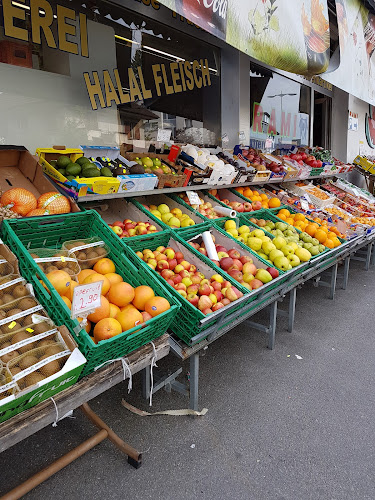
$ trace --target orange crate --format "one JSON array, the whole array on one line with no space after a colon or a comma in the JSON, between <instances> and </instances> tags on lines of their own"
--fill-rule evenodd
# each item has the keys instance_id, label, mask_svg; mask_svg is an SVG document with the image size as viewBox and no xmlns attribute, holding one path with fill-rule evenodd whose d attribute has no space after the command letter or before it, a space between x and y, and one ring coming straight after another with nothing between
<instances>
[{"instance_id":1,"label":"orange crate","mask_svg":"<svg viewBox=\"0 0 375 500\"><path fill-rule=\"evenodd\" d=\"M5 40L0 42L0 62L6 63L19 66L25 67L32 68L32 51L30 45Z\"/></svg>"}]
</instances>

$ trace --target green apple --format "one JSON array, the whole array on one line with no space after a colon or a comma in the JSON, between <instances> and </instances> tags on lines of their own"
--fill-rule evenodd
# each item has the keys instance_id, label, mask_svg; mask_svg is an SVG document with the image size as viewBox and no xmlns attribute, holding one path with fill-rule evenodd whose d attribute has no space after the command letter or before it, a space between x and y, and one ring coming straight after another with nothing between
<instances>
[{"instance_id":1,"label":"green apple","mask_svg":"<svg viewBox=\"0 0 375 500\"><path fill-rule=\"evenodd\" d=\"M287 269L288 271L292 269L292 265L290 264L289 264Z\"/></svg>"},{"instance_id":2,"label":"green apple","mask_svg":"<svg viewBox=\"0 0 375 500\"><path fill-rule=\"evenodd\" d=\"M270 273L267 270L263 269L258 269L257 274L256 272L255 279L261 280L260 281L263 283L267 283L271 281L272 281L272 277Z\"/></svg>"},{"instance_id":3,"label":"green apple","mask_svg":"<svg viewBox=\"0 0 375 500\"><path fill-rule=\"evenodd\" d=\"M266 225L270 227L272 229L276 228L275 227L275 223L272 221L268 220Z\"/></svg>"},{"instance_id":4,"label":"green apple","mask_svg":"<svg viewBox=\"0 0 375 500\"><path fill-rule=\"evenodd\" d=\"M165 223L168 223L169 220L175 216L169 212L165 213L164 212L161 216L161 220Z\"/></svg>"},{"instance_id":5,"label":"green apple","mask_svg":"<svg viewBox=\"0 0 375 500\"><path fill-rule=\"evenodd\" d=\"M288 229L288 224L282 222L278 222L275 224L275 228L282 231L282 232Z\"/></svg>"},{"instance_id":6,"label":"green apple","mask_svg":"<svg viewBox=\"0 0 375 500\"><path fill-rule=\"evenodd\" d=\"M314 245L311 243L305 243L303 244L303 248L305 248L305 249L310 251L310 250Z\"/></svg>"},{"instance_id":7,"label":"green apple","mask_svg":"<svg viewBox=\"0 0 375 500\"><path fill-rule=\"evenodd\" d=\"M153 165L158 167L161 166L161 162L160 159L156 158L153 158L152 161L153 161Z\"/></svg>"},{"instance_id":8,"label":"green apple","mask_svg":"<svg viewBox=\"0 0 375 500\"><path fill-rule=\"evenodd\" d=\"M295 252L295 253L299 258L301 261L302 262L306 262L310 260L311 258L311 254L307 249L303 248L298 248Z\"/></svg>"},{"instance_id":9,"label":"green apple","mask_svg":"<svg viewBox=\"0 0 375 500\"><path fill-rule=\"evenodd\" d=\"M177 217L173 217L173 214L172 216L168 221L168 225L171 226L176 226L178 229L181 225L181 223L180 221Z\"/></svg>"},{"instance_id":10,"label":"green apple","mask_svg":"<svg viewBox=\"0 0 375 500\"><path fill-rule=\"evenodd\" d=\"M284 255L283 257L279 257L275 259L274 264L276 267L283 271L284 271L288 270L288 266L290 265L289 261Z\"/></svg>"},{"instance_id":11,"label":"green apple","mask_svg":"<svg viewBox=\"0 0 375 500\"><path fill-rule=\"evenodd\" d=\"M156 217L161 220L161 213L157 210L151 210L150 213L154 215Z\"/></svg>"},{"instance_id":12,"label":"green apple","mask_svg":"<svg viewBox=\"0 0 375 500\"><path fill-rule=\"evenodd\" d=\"M288 230L284 231L284 236L294 236L295 233L296 232L290 229L286 229Z\"/></svg>"},{"instance_id":13,"label":"green apple","mask_svg":"<svg viewBox=\"0 0 375 500\"><path fill-rule=\"evenodd\" d=\"M294 249L289 245L285 245L280 249L286 257L290 254L294 254Z\"/></svg>"},{"instance_id":14,"label":"green apple","mask_svg":"<svg viewBox=\"0 0 375 500\"><path fill-rule=\"evenodd\" d=\"M262 242L270 242L272 241L271 238L265 235L264 235L261 237L259 238L262 239Z\"/></svg>"},{"instance_id":15,"label":"green apple","mask_svg":"<svg viewBox=\"0 0 375 500\"><path fill-rule=\"evenodd\" d=\"M281 230L277 229L275 231L275 236L278 236L283 237L284 235L284 234Z\"/></svg>"},{"instance_id":16,"label":"green apple","mask_svg":"<svg viewBox=\"0 0 375 500\"><path fill-rule=\"evenodd\" d=\"M313 246L315 246L319 245L319 240L315 238L312 238L311 244L312 242Z\"/></svg>"},{"instance_id":17,"label":"green apple","mask_svg":"<svg viewBox=\"0 0 375 500\"><path fill-rule=\"evenodd\" d=\"M250 234L251 237L260 238L264 237L265 235L264 231L260 229L254 229Z\"/></svg>"},{"instance_id":18,"label":"green apple","mask_svg":"<svg viewBox=\"0 0 375 500\"><path fill-rule=\"evenodd\" d=\"M326 248L323 244L319 244L319 253L324 252Z\"/></svg>"},{"instance_id":19,"label":"green apple","mask_svg":"<svg viewBox=\"0 0 375 500\"><path fill-rule=\"evenodd\" d=\"M238 232L237 229L230 228L226 230L227 232L228 233L235 237L238 236Z\"/></svg>"},{"instance_id":20,"label":"green apple","mask_svg":"<svg viewBox=\"0 0 375 500\"><path fill-rule=\"evenodd\" d=\"M191 218L187 217L185 218L181 218L180 223L182 228L183 227L187 227L195 225L195 223Z\"/></svg>"},{"instance_id":21,"label":"green apple","mask_svg":"<svg viewBox=\"0 0 375 500\"><path fill-rule=\"evenodd\" d=\"M275 249L271 251L268 256L271 261L273 262L276 258L281 257L285 256L284 255L282 251L278 249Z\"/></svg>"},{"instance_id":22,"label":"green apple","mask_svg":"<svg viewBox=\"0 0 375 500\"><path fill-rule=\"evenodd\" d=\"M269 255L272 250L276 250L276 246L270 241L263 241L262 245L262 249L265 254Z\"/></svg>"},{"instance_id":23,"label":"green apple","mask_svg":"<svg viewBox=\"0 0 375 500\"><path fill-rule=\"evenodd\" d=\"M154 166L153 161L152 162L151 158L147 157L143 157L141 160L144 167L150 167L150 168Z\"/></svg>"},{"instance_id":24,"label":"green apple","mask_svg":"<svg viewBox=\"0 0 375 500\"><path fill-rule=\"evenodd\" d=\"M258 251L262 248L262 240L259 238L253 237L249 237L247 240L247 245L253 250L257 252Z\"/></svg>"},{"instance_id":25,"label":"green apple","mask_svg":"<svg viewBox=\"0 0 375 500\"><path fill-rule=\"evenodd\" d=\"M243 276L243 281L246 283L250 283L254 278L253 274L249 273L245 273Z\"/></svg>"},{"instance_id":26,"label":"green apple","mask_svg":"<svg viewBox=\"0 0 375 500\"><path fill-rule=\"evenodd\" d=\"M294 251L298 248L298 243L294 241L292 241L289 243L289 247L290 246L292 247Z\"/></svg>"},{"instance_id":27,"label":"green apple","mask_svg":"<svg viewBox=\"0 0 375 500\"><path fill-rule=\"evenodd\" d=\"M300 264L300 260L298 256L294 254L289 254L287 257L292 267L295 267L299 265Z\"/></svg>"},{"instance_id":28,"label":"green apple","mask_svg":"<svg viewBox=\"0 0 375 500\"><path fill-rule=\"evenodd\" d=\"M273 239L273 244L277 247L275 248L279 249L284 246L285 246L287 242L286 241L283 237L277 236L277 237Z\"/></svg>"},{"instance_id":29,"label":"green apple","mask_svg":"<svg viewBox=\"0 0 375 500\"><path fill-rule=\"evenodd\" d=\"M319 250L319 246L317 245L313 245L315 246L312 246L309 250L312 256L318 255L320 253Z\"/></svg>"},{"instance_id":30,"label":"green apple","mask_svg":"<svg viewBox=\"0 0 375 500\"><path fill-rule=\"evenodd\" d=\"M170 210L168 206L169 205L164 204L160 204L157 208L160 213L163 214L170 212Z\"/></svg>"}]
</instances>

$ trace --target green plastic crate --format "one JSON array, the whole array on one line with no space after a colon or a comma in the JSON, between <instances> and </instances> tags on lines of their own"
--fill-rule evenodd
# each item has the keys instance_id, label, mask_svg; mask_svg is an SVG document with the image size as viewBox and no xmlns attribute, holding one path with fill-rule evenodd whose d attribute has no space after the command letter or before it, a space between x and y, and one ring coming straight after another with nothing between
<instances>
[{"instance_id":1,"label":"green plastic crate","mask_svg":"<svg viewBox=\"0 0 375 500\"><path fill-rule=\"evenodd\" d=\"M179 202L166 195L160 194L156 194L145 197L133 198L132 197L131 201L135 206L165 229L172 230L177 232L182 230L185 228L172 228L165 223L161 220L154 216L150 211L145 208L141 202L143 198L148 201L149 205L159 205L160 203L166 203L173 208L178 208L182 207L186 208L185 212L195 221L195 225L202 224L207 220L200 214L195 211L189 206L185 204Z\"/></svg>"},{"instance_id":2,"label":"green plastic crate","mask_svg":"<svg viewBox=\"0 0 375 500\"><path fill-rule=\"evenodd\" d=\"M155 278L150 269L145 266L134 265L132 251L116 236L95 211L88 211L83 213L79 213L26 219L4 221L2 228L3 239L17 256L22 274L33 286L37 297L57 325L65 324L73 335L80 349L85 356L87 360L82 376L89 374L97 367L109 360L122 357L165 333L179 310L179 303L161 282ZM109 257L115 262L117 272L128 282L133 286L148 285L152 287L156 295L165 297L171 303L171 309L148 321L143 328L136 327L105 341L95 344L87 333L80 328L77 321L70 318L69 312L61 298L51 285L27 251L27 247L60 247L64 241L87 238L98 235L110 249ZM39 281L37 274L49 287L51 294L46 291Z\"/></svg>"},{"instance_id":3,"label":"green plastic crate","mask_svg":"<svg viewBox=\"0 0 375 500\"><path fill-rule=\"evenodd\" d=\"M313 168L311 169L309 177L318 176L319 176L323 173L324 169L324 167L320 168Z\"/></svg>"},{"instance_id":4,"label":"green plastic crate","mask_svg":"<svg viewBox=\"0 0 375 500\"><path fill-rule=\"evenodd\" d=\"M210 219L208 218L197 210L193 208L189 205L177 194L169 194L168 196L183 206L187 209L189 209L195 213L197 215L203 218L204 221L219 220L227 220L227 218L229 218L224 216L216 219ZM225 204L223 204L217 200L215 198L215 200L219 202L217 204L227 208ZM209 197L210 196L205 193L200 193L201 197L203 195L207 197ZM181 232L187 228L179 228Z\"/></svg>"},{"instance_id":5,"label":"green plastic crate","mask_svg":"<svg viewBox=\"0 0 375 500\"><path fill-rule=\"evenodd\" d=\"M221 325L218 328L219 331L227 327L233 320L232 313L241 310L248 304L253 303L255 307L257 297L264 293L264 287L260 288L253 293L245 294L246 298L236 306L236 301L229 310L225 307L216 312L211 321L208 320L203 326L200 321L211 316L206 316L198 309L191 304L183 297L155 271L151 269L156 279L162 280L170 292L180 302L181 308L171 325L169 329L190 346L194 344L193 337L201 334L199 341L203 340L205 330L217 323ZM204 266L209 266L212 270L212 275L218 273L220 274L233 285L239 289L238 282L225 273L223 270L219 269L210 262L202 259L203 256L198 252L194 252L190 245L178 236L174 234L164 235L163 236L162 246L170 246L175 249L177 248L176 244L180 246L187 260L194 263L199 271L199 263ZM136 251L142 251L146 249L155 250L160 244L160 239L154 240L151 234L146 247L138 242L132 242L131 247L134 251L132 259L134 266L148 265L141 258L136 255ZM206 224L202 227L206 228Z\"/></svg>"}]
</instances>

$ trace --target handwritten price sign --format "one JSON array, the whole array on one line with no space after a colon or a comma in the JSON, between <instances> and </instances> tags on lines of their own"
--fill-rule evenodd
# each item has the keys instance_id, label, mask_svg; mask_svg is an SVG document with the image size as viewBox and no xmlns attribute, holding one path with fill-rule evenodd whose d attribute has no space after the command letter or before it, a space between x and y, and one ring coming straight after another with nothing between
<instances>
[{"instance_id":1,"label":"handwritten price sign","mask_svg":"<svg viewBox=\"0 0 375 500\"><path fill-rule=\"evenodd\" d=\"M72 306L72 318L82 317L83 313L90 311L93 311L101 306L101 291L103 282L101 281L85 285L79 285L74 288Z\"/></svg>"}]
</instances>

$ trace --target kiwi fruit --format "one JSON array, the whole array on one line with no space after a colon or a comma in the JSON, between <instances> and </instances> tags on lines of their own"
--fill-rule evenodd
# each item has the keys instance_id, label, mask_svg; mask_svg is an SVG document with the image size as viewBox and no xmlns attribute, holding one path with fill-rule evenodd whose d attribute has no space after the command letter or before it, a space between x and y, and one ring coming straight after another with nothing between
<instances>
[{"instance_id":1,"label":"kiwi fruit","mask_svg":"<svg viewBox=\"0 0 375 500\"><path fill-rule=\"evenodd\" d=\"M52 329L53 327L48 323L44 321L33 325L34 335L39 335L37 334L43 333Z\"/></svg>"},{"instance_id":2,"label":"kiwi fruit","mask_svg":"<svg viewBox=\"0 0 375 500\"><path fill-rule=\"evenodd\" d=\"M32 314L29 315L24 317L22 322L23 326L27 326L32 324L33 323ZM40 311L39 312L40 314ZM22 321L22 318L21 319Z\"/></svg>"},{"instance_id":3,"label":"kiwi fruit","mask_svg":"<svg viewBox=\"0 0 375 500\"><path fill-rule=\"evenodd\" d=\"M87 254L87 259L89 259L90 260L98 257L98 253L94 250L90 250Z\"/></svg>"},{"instance_id":4,"label":"kiwi fruit","mask_svg":"<svg viewBox=\"0 0 375 500\"><path fill-rule=\"evenodd\" d=\"M33 335L23 331L20 331L13 336L12 340L12 344L15 344L21 341L28 339L29 339L34 336ZM22 354L34 348L34 343L32 342L23 346L18 349L21 354Z\"/></svg>"},{"instance_id":5,"label":"kiwi fruit","mask_svg":"<svg viewBox=\"0 0 375 500\"><path fill-rule=\"evenodd\" d=\"M108 254L107 253L106 249L102 247L98 247L97 249L96 247L96 251L99 256L104 257Z\"/></svg>"},{"instance_id":6,"label":"kiwi fruit","mask_svg":"<svg viewBox=\"0 0 375 500\"><path fill-rule=\"evenodd\" d=\"M9 318L17 314L22 313L22 309L18 308L14 308L14 309L9 310L6 315L6 317L10 317Z\"/></svg>"},{"instance_id":7,"label":"kiwi fruit","mask_svg":"<svg viewBox=\"0 0 375 500\"><path fill-rule=\"evenodd\" d=\"M16 366L11 367L13 368L9 368L9 370L13 376L14 376L22 371L20 367Z\"/></svg>"},{"instance_id":8,"label":"kiwi fruit","mask_svg":"<svg viewBox=\"0 0 375 500\"><path fill-rule=\"evenodd\" d=\"M3 302L1 297L0 300L0 306L3 305Z\"/></svg>"},{"instance_id":9,"label":"kiwi fruit","mask_svg":"<svg viewBox=\"0 0 375 500\"><path fill-rule=\"evenodd\" d=\"M62 346L57 344L56 345L52 345L47 348L45 352L46 357L47 356L51 356L63 351L64 350Z\"/></svg>"},{"instance_id":10,"label":"kiwi fruit","mask_svg":"<svg viewBox=\"0 0 375 500\"><path fill-rule=\"evenodd\" d=\"M59 268L55 265L49 265L45 270L45 274L49 274L51 272L59 270L57 269Z\"/></svg>"},{"instance_id":11,"label":"kiwi fruit","mask_svg":"<svg viewBox=\"0 0 375 500\"><path fill-rule=\"evenodd\" d=\"M23 310L27 310L32 308L36 306L37 305L37 301L33 298L29 297L25 297L20 300L18 304L19 308L20 308Z\"/></svg>"},{"instance_id":12,"label":"kiwi fruit","mask_svg":"<svg viewBox=\"0 0 375 500\"><path fill-rule=\"evenodd\" d=\"M34 372L25 377L24 384L25 387L28 387L36 384L40 382L46 378L46 377L37 371L35 372Z\"/></svg>"},{"instance_id":13,"label":"kiwi fruit","mask_svg":"<svg viewBox=\"0 0 375 500\"><path fill-rule=\"evenodd\" d=\"M39 342L38 343L37 347L39 348L44 347L53 347L55 343L54 340L53 336L51 336L46 339L44 339Z\"/></svg>"},{"instance_id":14,"label":"kiwi fruit","mask_svg":"<svg viewBox=\"0 0 375 500\"><path fill-rule=\"evenodd\" d=\"M27 290L26 286L22 285L19 285L15 286L12 292L13 295L15 299L19 298L24 297L29 294L28 290Z\"/></svg>"},{"instance_id":15,"label":"kiwi fruit","mask_svg":"<svg viewBox=\"0 0 375 500\"><path fill-rule=\"evenodd\" d=\"M44 366L40 368L41 372L47 377L48 377L56 373L60 370L60 364L58 360L53 360ZM40 358L40 361L49 357L50 356L46 354Z\"/></svg>"},{"instance_id":16,"label":"kiwi fruit","mask_svg":"<svg viewBox=\"0 0 375 500\"><path fill-rule=\"evenodd\" d=\"M9 325L13 322L10 322L0 327L0 329L3 334L7 334L18 331L19 330L22 328L20 324L21 323L16 322L13 328L9 328Z\"/></svg>"},{"instance_id":17,"label":"kiwi fruit","mask_svg":"<svg viewBox=\"0 0 375 500\"><path fill-rule=\"evenodd\" d=\"M4 310L0 309L0 320L4 319L6 316L6 312Z\"/></svg>"},{"instance_id":18,"label":"kiwi fruit","mask_svg":"<svg viewBox=\"0 0 375 500\"><path fill-rule=\"evenodd\" d=\"M76 254L77 261L78 260L86 260L87 257L85 252L81 251Z\"/></svg>"},{"instance_id":19,"label":"kiwi fruit","mask_svg":"<svg viewBox=\"0 0 375 500\"><path fill-rule=\"evenodd\" d=\"M4 355L0 358L5 364L12 360L13 359L19 356L19 352L17 351L12 351Z\"/></svg>"},{"instance_id":20,"label":"kiwi fruit","mask_svg":"<svg viewBox=\"0 0 375 500\"><path fill-rule=\"evenodd\" d=\"M7 304L15 300L13 296L11 294L7 293L5 293L2 297L3 303L6 304Z\"/></svg>"},{"instance_id":21,"label":"kiwi fruit","mask_svg":"<svg viewBox=\"0 0 375 500\"><path fill-rule=\"evenodd\" d=\"M38 362L38 358L35 357L37 356L30 355L26 355L19 361L18 366L22 369L20 370L24 370L29 367L34 365Z\"/></svg>"},{"instance_id":22,"label":"kiwi fruit","mask_svg":"<svg viewBox=\"0 0 375 500\"><path fill-rule=\"evenodd\" d=\"M40 257L38 255L34 253L30 253L30 256L34 259L36 259Z\"/></svg>"}]
</instances>

